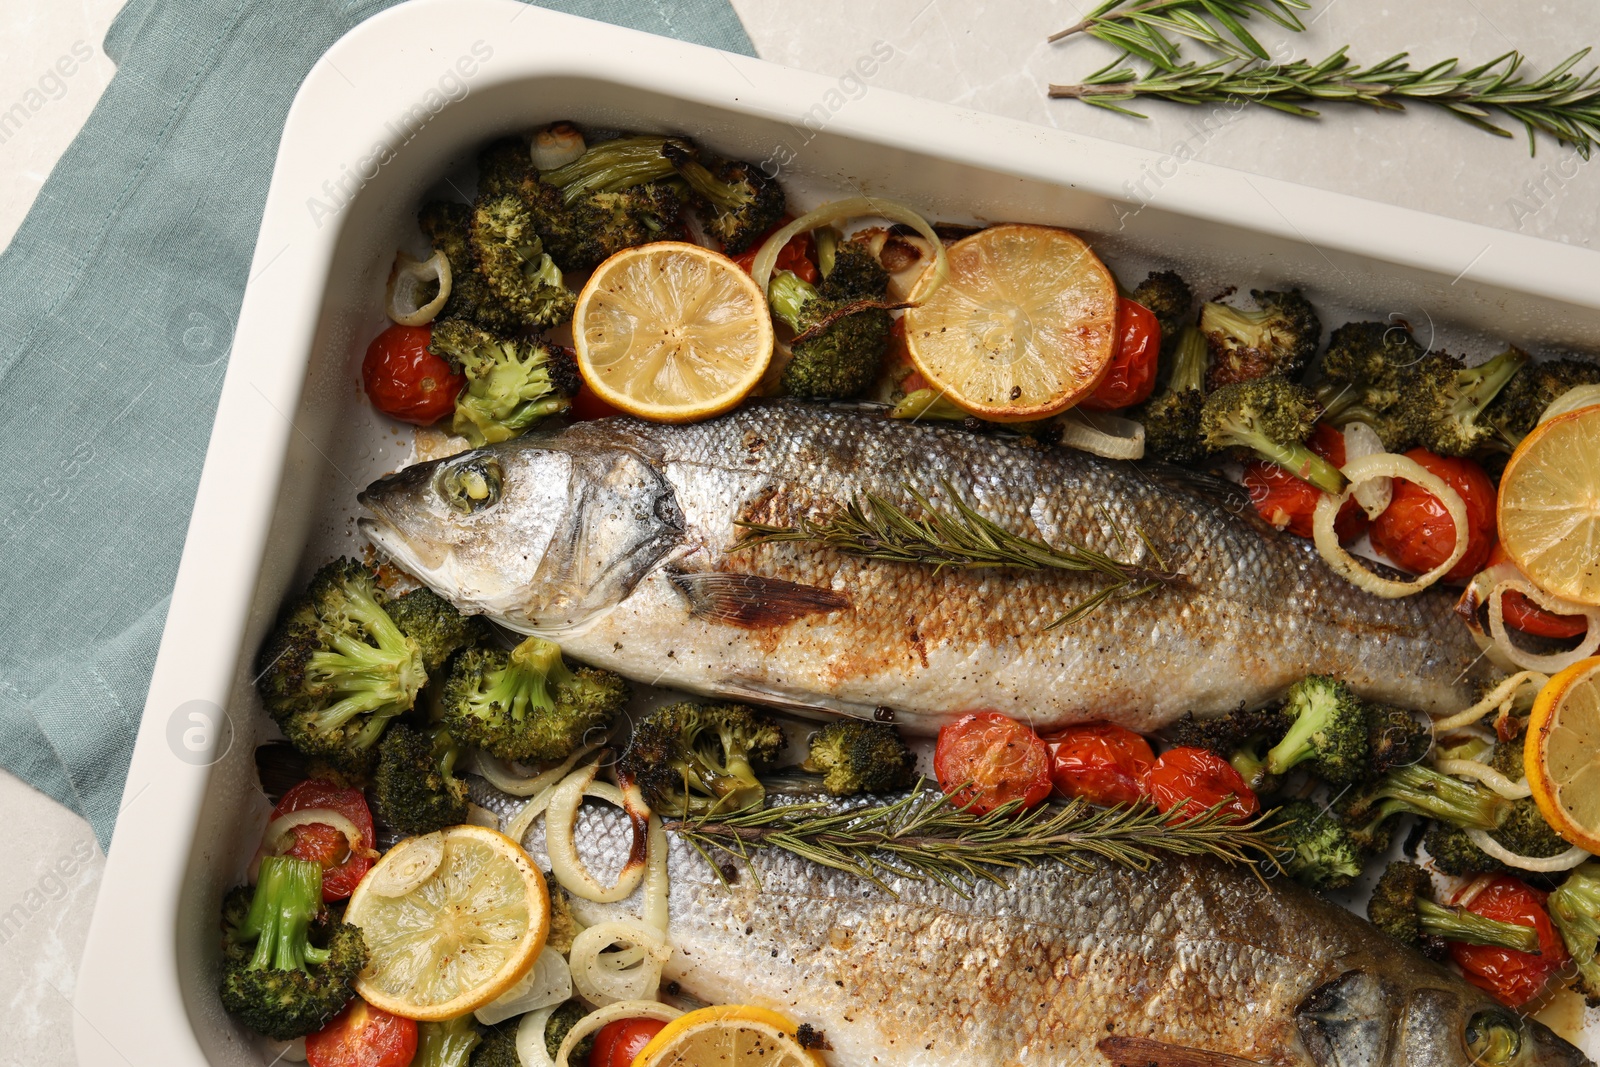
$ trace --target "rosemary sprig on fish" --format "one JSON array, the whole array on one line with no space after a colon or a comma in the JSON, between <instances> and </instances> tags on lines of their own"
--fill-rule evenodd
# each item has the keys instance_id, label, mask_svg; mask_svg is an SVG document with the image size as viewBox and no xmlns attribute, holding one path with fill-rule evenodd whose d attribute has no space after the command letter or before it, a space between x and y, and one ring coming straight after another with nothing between
<instances>
[{"instance_id":1,"label":"rosemary sprig on fish","mask_svg":"<svg viewBox=\"0 0 1600 1067\"><path fill-rule=\"evenodd\" d=\"M920 784L909 793L888 803L843 809L824 801L783 804L667 823L669 828L691 843L715 867L714 852L748 860L751 849L777 848L820 865L854 875L887 890L886 878L929 879L963 894L979 879L1005 884L999 870L1059 862L1077 871L1092 869L1094 856L1137 870L1147 870L1162 854L1211 857L1255 870L1280 871L1279 828L1265 825L1261 819L1241 825L1219 805L1183 822L1169 823L1166 815L1149 806L1099 808L1077 798L1061 806L1043 806L1023 811L1018 800L978 815L953 802L944 792Z\"/></svg>"},{"instance_id":2,"label":"rosemary sprig on fish","mask_svg":"<svg viewBox=\"0 0 1600 1067\"><path fill-rule=\"evenodd\" d=\"M874 560L960 569L1002 567L1036 571L1049 569L1100 574L1112 581L1050 623L1047 630L1077 621L1111 598L1133 598L1182 580L1182 575L1168 569L1154 546L1140 528L1134 531L1156 566L1152 568L1122 561L1068 540L1059 547L1010 531L978 512L946 481L942 488L953 504L949 509L938 507L926 495L908 486L905 490L923 517L919 518L874 492L848 502L824 522L805 518L792 527L740 521L734 524L748 533L738 547L747 548L776 543L807 543ZM1113 537L1126 549L1124 535L1112 524Z\"/></svg>"}]
</instances>

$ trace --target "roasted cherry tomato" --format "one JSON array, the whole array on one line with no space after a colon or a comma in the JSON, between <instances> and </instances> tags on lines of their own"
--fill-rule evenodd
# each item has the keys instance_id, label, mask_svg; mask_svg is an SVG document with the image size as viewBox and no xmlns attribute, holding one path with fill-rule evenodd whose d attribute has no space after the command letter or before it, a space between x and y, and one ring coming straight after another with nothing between
<instances>
[{"instance_id":1,"label":"roasted cherry tomato","mask_svg":"<svg viewBox=\"0 0 1600 1067\"><path fill-rule=\"evenodd\" d=\"M1114 410L1130 407L1146 400L1154 389L1161 346L1161 331L1154 314L1141 305L1126 298L1118 298L1118 343L1105 376L1090 396L1081 401L1079 406L1091 410Z\"/></svg>"},{"instance_id":2,"label":"roasted cherry tomato","mask_svg":"<svg viewBox=\"0 0 1600 1067\"><path fill-rule=\"evenodd\" d=\"M1245 463L1242 481L1256 510L1269 524L1306 538L1313 537L1313 515L1322 491L1275 464L1254 460ZM1344 436L1339 430L1326 424L1318 424L1306 444L1311 450L1337 467L1342 467L1346 459ZM1367 530L1368 520L1360 505L1352 497L1340 510L1335 519L1335 531L1341 543L1354 540Z\"/></svg>"},{"instance_id":3,"label":"roasted cherry tomato","mask_svg":"<svg viewBox=\"0 0 1600 1067\"><path fill-rule=\"evenodd\" d=\"M1207 750L1195 747L1181 746L1167 750L1146 772L1143 782L1145 793L1160 811L1169 814L1169 823L1192 818L1225 801L1221 811L1241 822L1253 818L1260 810L1259 800L1240 775L1227 761Z\"/></svg>"},{"instance_id":4,"label":"roasted cherry tomato","mask_svg":"<svg viewBox=\"0 0 1600 1067\"><path fill-rule=\"evenodd\" d=\"M1500 948L1451 942L1449 946L1451 957L1463 970L1468 981L1485 990L1509 1007L1518 1007L1530 1001L1544 990L1551 977L1564 968L1570 958L1545 908L1546 894L1512 877L1503 875L1495 877L1465 908L1475 914L1502 921L1535 927L1541 951L1537 954Z\"/></svg>"},{"instance_id":5,"label":"roasted cherry tomato","mask_svg":"<svg viewBox=\"0 0 1600 1067\"><path fill-rule=\"evenodd\" d=\"M969 810L980 815L1011 801L1020 799L1027 808L1044 801L1052 789L1050 752L1043 740L1028 726L997 712L988 711L969 714L939 730L933 766L939 784L959 804L970 804Z\"/></svg>"},{"instance_id":6,"label":"roasted cherry tomato","mask_svg":"<svg viewBox=\"0 0 1600 1067\"><path fill-rule=\"evenodd\" d=\"M1373 547L1398 567L1420 575L1446 560L1455 544L1456 531L1446 509L1436 497L1411 482L1395 478L1391 504L1371 525L1370 536ZM1441 478L1461 495L1468 515L1468 546L1464 555L1445 575L1446 580L1464 580L1483 568L1495 543L1497 494L1495 487L1482 468L1470 460L1441 456L1417 447L1404 454Z\"/></svg>"},{"instance_id":7,"label":"roasted cherry tomato","mask_svg":"<svg viewBox=\"0 0 1600 1067\"><path fill-rule=\"evenodd\" d=\"M820 273L816 263L815 242L810 232L793 236L778 253L773 270L788 270L807 282L814 285L820 280ZM755 259L760 249L771 235L793 220L786 214L778 223L754 242L746 252L734 258L735 262L748 273L752 271Z\"/></svg>"},{"instance_id":8,"label":"roasted cherry tomato","mask_svg":"<svg viewBox=\"0 0 1600 1067\"><path fill-rule=\"evenodd\" d=\"M1532 635L1554 639L1568 639L1582 636L1587 630L1587 620L1582 616L1557 614L1544 609L1520 592L1508 590L1501 595L1502 617L1506 626ZM1509 556L1497 541L1486 565L1490 567L1509 561Z\"/></svg>"},{"instance_id":9,"label":"roasted cherry tomato","mask_svg":"<svg viewBox=\"0 0 1600 1067\"><path fill-rule=\"evenodd\" d=\"M659 1020L642 1018L619 1019L606 1025L597 1032L588 1060L588 1067L630 1067L635 1057L666 1024Z\"/></svg>"},{"instance_id":10,"label":"roasted cherry tomato","mask_svg":"<svg viewBox=\"0 0 1600 1067\"><path fill-rule=\"evenodd\" d=\"M466 380L446 361L428 350L432 327L394 324L381 333L369 345L362 366L363 385L368 398L378 410L401 421L426 426L453 412L456 399Z\"/></svg>"},{"instance_id":11,"label":"roasted cherry tomato","mask_svg":"<svg viewBox=\"0 0 1600 1067\"><path fill-rule=\"evenodd\" d=\"M388 1013L357 998L321 1030L307 1037L305 1050L308 1067L407 1067L415 1057L418 1040L418 1028L414 1021Z\"/></svg>"},{"instance_id":12,"label":"roasted cherry tomato","mask_svg":"<svg viewBox=\"0 0 1600 1067\"><path fill-rule=\"evenodd\" d=\"M345 834L333 827L314 823L293 829L294 843L286 854L296 858L318 863L323 869L323 900L334 901L347 898L376 859L375 836L371 815L361 790L340 788L317 778L298 783L286 793L273 811L273 819L293 812L313 808L327 808L344 815L361 831L365 852L351 851Z\"/></svg>"},{"instance_id":13,"label":"roasted cherry tomato","mask_svg":"<svg viewBox=\"0 0 1600 1067\"><path fill-rule=\"evenodd\" d=\"M1142 778L1155 761L1154 753L1143 737L1123 727L1103 722L1071 726L1044 736L1052 756L1051 778L1056 791L1066 797L1080 797L1094 804L1108 806L1133 804L1143 797Z\"/></svg>"},{"instance_id":14,"label":"roasted cherry tomato","mask_svg":"<svg viewBox=\"0 0 1600 1067\"><path fill-rule=\"evenodd\" d=\"M580 386L577 394L572 398L568 414L569 419L576 421L586 421L620 415L623 413L596 395L585 381Z\"/></svg>"}]
</instances>

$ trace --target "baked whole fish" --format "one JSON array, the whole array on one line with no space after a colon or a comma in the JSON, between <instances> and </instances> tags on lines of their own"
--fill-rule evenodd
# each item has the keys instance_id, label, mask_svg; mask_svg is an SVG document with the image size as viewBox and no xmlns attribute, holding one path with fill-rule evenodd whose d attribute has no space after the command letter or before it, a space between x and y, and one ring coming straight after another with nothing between
<instances>
[{"instance_id":1,"label":"baked whole fish","mask_svg":"<svg viewBox=\"0 0 1600 1067\"><path fill-rule=\"evenodd\" d=\"M752 852L753 871L727 861L728 887L690 844L669 833L669 940L674 950L663 976L700 1001L771 1006L823 1032L836 1067L1002 1067L1115 1064L1119 1067L1246 1067L1257 1064L1327 1067L1575 1067L1590 1061L1542 1025L1505 1009L1454 974L1387 938L1364 920L1282 878L1265 888L1249 871L1207 860L1167 857L1143 873L1100 861L1084 872L1050 864L1007 874L1008 885L979 882L964 896L930 882L888 879L898 898L862 880L773 850ZM633 842L628 818L619 808L590 804L581 809L575 832L580 855L601 878L621 868ZM638 894L616 905L571 898L574 916L584 925L642 913ZM548 869L541 821L525 840L530 853Z\"/></svg>"},{"instance_id":2,"label":"baked whole fish","mask_svg":"<svg viewBox=\"0 0 1600 1067\"><path fill-rule=\"evenodd\" d=\"M1241 491L1188 471L1102 460L1079 451L896 421L860 409L777 402L689 426L660 425L624 418L587 422L408 468L373 484L360 497L372 514L361 526L381 549L464 611L484 614L511 629L555 639L574 657L645 682L772 705L870 716L890 708L897 723L925 731L968 709L997 709L1042 727L1105 718L1148 732L1191 710L1204 714L1269 701L1306 673L1346 678L1363 695L1426 711L1470 703L1478 652L1441 591L1386 601L1352 587L1325 567L1309 542L1273 530L1257 519ZM982 514L1010 531L1058 545L1069 541L1136 566L1180 576L1146 595L1111 600L1067 626L1048 626L1107 582L1080 572L945 568L879 561L794 542L741 548L738 520L782 526L831 517L844 504L872 492L913 510L912 489L949 508L947 484Z\"/></svg>"}]
</instances>

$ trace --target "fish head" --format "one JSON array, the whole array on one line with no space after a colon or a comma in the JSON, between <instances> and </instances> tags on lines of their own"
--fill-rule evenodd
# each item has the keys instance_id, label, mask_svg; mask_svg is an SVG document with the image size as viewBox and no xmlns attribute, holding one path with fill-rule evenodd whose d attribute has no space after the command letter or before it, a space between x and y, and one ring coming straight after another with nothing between
<instances>
[{"instance_id":1,"label":"fish head","mask_svg":"<svg viewBox=\"0 0 1600 1067\"><path fill-rule=\"evenodd\" d=\"M1583 1053L1542 1024L1505 1007L1480 992L1457 983L1421 983L1407 988L1406 982L1355 969L1315 989L1297 1009L1296 1020L1305 1045L1317 1067L1583 1067L1592 1063Z\"/></svg>"},{"instance_id":2,"label":"fish head","mask_svg":"<svg viewBox=\"0 0 1600 1067\"><path fill-rule=\"evenodd\" d=\"M654 463L638 451L576 427L559 433L524 437L405 468L373 483L357 498L372 514L358 523L366 536L401 567L468 614L484 614L512 630L561 640L583 630L628 596L638 581L682 539L683 522L672 487Z\"/></svg>"}]
</instances>

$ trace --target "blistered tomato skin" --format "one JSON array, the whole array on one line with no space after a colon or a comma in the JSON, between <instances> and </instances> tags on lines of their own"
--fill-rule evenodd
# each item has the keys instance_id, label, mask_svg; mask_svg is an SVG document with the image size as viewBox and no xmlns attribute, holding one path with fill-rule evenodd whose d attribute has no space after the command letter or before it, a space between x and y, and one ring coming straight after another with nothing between
<instances>
[{"instance_id":1,"label":"blistered tomato skin","mask_svg":"<svg viewBox=\"0 0 1600 1067\"><path fill-rule=\"evenodd\" d=\"M416 1022L375 1008L357 997L322 1030L306 1037L306 1061L309 1067L407 1067L414 1060L418 1041L418 1031Z\"/></svg>"},{"instance_id":2,"label":"blistered tomato skin","mask_svg":"<svg viewBox=\"0 0 1600 1067\"><path fill-rule=\"evenodd\" d=\"M1506 626L1531 635L1554 639L1572 639L1583 635L1587 629L1587 619L1580 615L1563 615L1546 610L1521 593L1514 590L1506 590L1502 595L1502 617ZM1490 567L1509 561L1509 556L1498 542L1492 551L1488 561Z\"/></svg>"},{"instance_id":3,"label":"blistered tomato skin","mask_svg":"<svg viewBox=\"0 0 1600 1067\"><path fill-rule=\"evenodd\" d=\"M1145 739L1131 730L1109 723L1089 723L1068 727L1045 736L1044 740L1052 755L1052 782L1057 793L1068 798L1079 798L1101 806L1130 805L1143 798L1142 778L1156 759Z\"/></svg>"},{"instance_id":4,"label":"blistered tomato skin","mask_svg":"<svg viewBox=\"0 0 1600 1067\"><path fill-rule=\"evenodd\" d=\"M1498 876L1464 907L1468 910L1484 917L1536 928L1541 952L1536 954L1501 948L1450 942L1451 958L1461 967L1468 981L1485 990L1508 1007L1518 1007L1532 1000L1544 991L1551 978L1564 969L1570 960L1564 945L1545 908L1546 894L1510 876Z\"/></svg>"},{"instance_id":5,"label":"blistered tomato skin","mask_svg":"<svg viewBox=\"0 0 1600 1067\"><path fill-rule=\"evenodd\" d=\"M445 360L429 351L431 326L406 326L395 324L384 330L370 343L362 365L363 387L370 401L378 410L395 419L422 426L429 426L454 411L456 399L466 380Z\"/></svg>"},{"instance_id":6,"label":"blistered tomato skin","mask_svg":"<svg viewBox=\"0 0 1600 1067\"><path fill-rule=\"evenodd\" d=\"M663 1021L654 1019L635 1018L617 1020L606 1025L597 1032L588 1060L588 1067L630 1067L637 1055L666 1025Z\"/></svg>"},{"instance_id":7,"label":"blistered tomato skin","mask_svg":"<svg viewBox=\"0 0 1600 1067\"><path fill-rule=\"evenodd\" d=\"M1159 810L1169 816L1168 822L1179 822L1195 817L1220 804L1223 815L1241 822L1254 818L1260 811L1259 799L1235 769L1225 760L1209 751L1195 747L1179 746L1166 751L1146 773L1143 783L1146 794Z\"/></svg>"},{"instance_id":8,"label":"blistered tomato skin","mask_svg":"<svg viewBox=\"0 0 1600 1067\"><path fill-rule=\"evenodd\" d=\"M1244 463L1242 482L1256 511L1271 525L1308 539L1312 537L1314 512L1323 492L1278 465L1256 460ZM1346 460L1344 436L1339 430L1326 424L1318 424L1306 444L1311 450L1337 467L1342 467ZM1335 533L1342 544L1354 540L1367 531L1369 520L1358 502L1352 498L1341 507L1335 519Z\"/></svg>"},{"instance_id":9,"label":"blistered tomato skin","mask_svg":"<svg viewBox=\"0 0 1600 1067\"><path fill-rule=\"evenodd\" d=\"M313 823L294 829L294 844L285 852L289 856L318 863L323 869L323 900L329 902L346 899L374 863L376 839L372 818L362 792L354 789L343 789L321 780L308 779L291 788L278 803L272 814L273 820L296 811L317 808L331 809L346 817L361 831L365 852L357 853L350 850L344 834L331 826Z\"/></svg>"},{"instance_id":10,"label":"blistered tomato skin","mask_svg":"<svg viewBox=\"0 0 1600 1067\"><path fill-rule=\"evenodd\" d=\"M935 773L940 786L959 805L976 814L984 814L1016 799L1025 807L1031 807L1047 799L1052 788L1050 752L1043 740L1029 727L998 712L986 711L966 715L939 731L934 760Z\"/></svg>"},{"instance_id":11,"label":"blistered tomato skin","mask_svg":"<svg viewBox=\"0 0 1600 1067\"><path fill-rule=\"evenodd\" d=\"M1414 483L1396 477L1390 506L1373 522L1370 531L1372 545L1379 553L1402 569L1419 574L1436 567L1449 557L1457 539L1454 523L1441 501ZM1443 576L1450 581L1466 580L1484 567L1496 542L1496 488L1481 467L1470 460L1440 456L1418 447L1404 454L1440 478L1461 496L1468 516L1468 547L1463 557Z\"/></svg>"},{"instance_id":12,"label":"blistered tomato skin","mask_svg":"<svg viewBox=\"0 0 1600 1067\"><path fill-rule=\"evenodd\" d=\"M1162 340L1160 327L1153 313L1141 305L1126 298L1119 298L1118 313L1118 344L1104 377L1091 395L1078 404L1085 409L1105 411L1122 409L1141 403L1149 397L1154 389Z\"/></svg>"}]
</instances>

